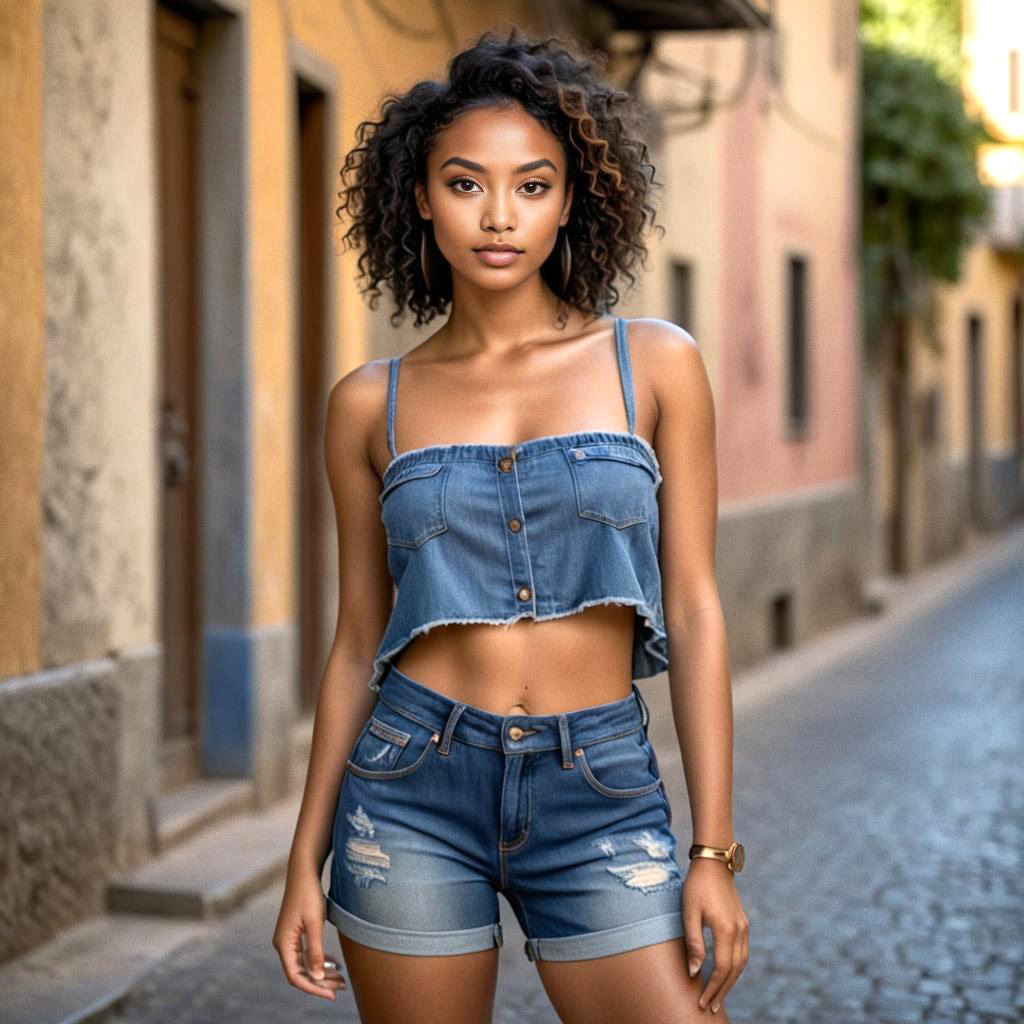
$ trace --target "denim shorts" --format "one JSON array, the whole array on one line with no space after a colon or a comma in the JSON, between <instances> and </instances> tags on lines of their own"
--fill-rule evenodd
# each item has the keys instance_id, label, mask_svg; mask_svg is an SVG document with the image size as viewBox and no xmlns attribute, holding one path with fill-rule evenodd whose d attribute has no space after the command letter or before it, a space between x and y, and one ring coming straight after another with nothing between
<instances>
[{"instance_id":1,"label":"denim shorts","mask_svg":"<svg viewBox=\"0 0 1024 1024\"><path fill-rule=\"evenodd\" d=\"M390 667L383 678L377 700L354 745L343 776L332 833L333 851L325 914L344 936L379 950L416 955L447 955L480 951L503 943L497 893L505 896L526 938L525 955L532 960L580 960L600 957L683 936L680 871L670 809L655 752L647 736L649 712L635 683L629 698L551 715L497 714L451 699Z\"/></svg>"}]
</instances>

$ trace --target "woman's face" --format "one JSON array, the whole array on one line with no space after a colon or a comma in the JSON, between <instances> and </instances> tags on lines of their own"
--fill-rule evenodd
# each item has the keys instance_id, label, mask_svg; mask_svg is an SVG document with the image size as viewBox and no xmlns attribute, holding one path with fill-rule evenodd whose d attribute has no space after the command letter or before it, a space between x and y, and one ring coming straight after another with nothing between
<instances>
[{"instance_id":1,"label":"woman's face","mask_svg":"<svg viewBox=\"0 0 1024 1024\"><path fill-rule=\"evenodd\" d=\"M566 189L566 160L558 138L517 104L507 108L480 108L461 115L439 137L427 160L426 183L416 183L417 204L422 217L432 220L436 243L456 274L484 289L506 289L537 273L556 245L558 228L568 222L573 188ZM482 247L501 244L512 245L521 252L511 257L479 252Z\"/></svg>"}]
</instances>

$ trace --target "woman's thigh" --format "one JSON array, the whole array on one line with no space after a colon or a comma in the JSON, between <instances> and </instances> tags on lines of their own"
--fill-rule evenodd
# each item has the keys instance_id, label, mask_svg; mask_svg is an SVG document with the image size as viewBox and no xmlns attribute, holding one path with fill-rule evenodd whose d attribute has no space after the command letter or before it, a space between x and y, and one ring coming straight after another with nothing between
<instances>
[{"instance_id":1,"label":"woman's thigh","mask_svg":"<svg viewBox=\"0 0 1024 1024\"><path fill-rule=\"evenodd\" d=\"M537 961L536 965L544 988L563 1024L621 1024L624 1020L634 1024L691 1024L714 1021L718 1024L730 1024L724 1004L716 1014L708 1008L702 1010L697 1003L706 982L701 975L691 979L686 971L684 939L674 939L608 956L574 961Z\"/></svg>"},{"instance_id":2,"label":"woman's thigh","mask_svg":"<svg viewBox=\"0 0 1024 1024\"><path fill-rule=\"evenodd\" d=\"M364 946L338 931L349 982L362 1024L489 1024L492 1018L498 967L499 947L471 953L453 955L427 956L391 953Z\"/></svg>"}]
</instances>

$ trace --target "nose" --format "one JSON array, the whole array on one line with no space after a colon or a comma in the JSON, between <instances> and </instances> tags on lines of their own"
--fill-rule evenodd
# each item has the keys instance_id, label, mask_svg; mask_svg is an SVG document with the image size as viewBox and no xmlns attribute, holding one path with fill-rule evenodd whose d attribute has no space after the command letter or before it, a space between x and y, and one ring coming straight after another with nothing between
<instances>
[{"instance_id":1,"label":"nose","mask_svg":"<svg viewBox=\"0 0 1024 1024\"><path fill-rule=\"evenodd\" d=\"M500 232L514 228L510 201L502 196L500 191L496 191L491 197L482 217L482 229Z\"/></svg>"}]
</instances>

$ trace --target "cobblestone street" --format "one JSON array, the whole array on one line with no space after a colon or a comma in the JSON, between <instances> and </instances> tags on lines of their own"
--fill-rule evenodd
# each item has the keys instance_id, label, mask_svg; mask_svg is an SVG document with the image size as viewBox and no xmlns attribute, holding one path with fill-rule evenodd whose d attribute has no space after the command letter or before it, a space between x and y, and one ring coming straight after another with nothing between
<instances>
[{"instance_id":1,"label":"cobblestone street","mask_svg":"<svg viewBox=\"0 0 1024 1024\"><path fill-rule=\"evenodd\" d=\"M751 925L751 960L726 1003L735 1022L840 1022L973 1024L1024 1020L1024 881L1020 867L1024 836L1024 563L1017 562L814 682L736 718L736 830L749 840L749 860L739 885Z\"/></svg>"},{"instance_id":2,"label":"cobblestone street","mask_svg":"<svg viewBox=\"0 0 1024 1024\"><path fill-rule=\"evenodd\" d=\"M726 1003L733 1022L768 1024L984 1024L1024 1020L1024 884L1020 865L1024 835L1024 763L1024 563L1018 559L886 638L799 687L736 712L735 827L748 849L748 865L737 881L751 925L750 961ZM158 968L112 1019L126 1023L356 1021L351 992L332 1005L287 987L269 943L280 896L274 889L231 919L211 944L193 947ZM523 951L521 932L502 900L503 943L496 1023L557 1021ZM685 792L678 785L671 795L682 863L690 837ZM679 771L678 752L658 752L665 774ZM667 714L664 693L652 702L652 714ZM328 930L328 948L337 952L337 938Z\"/></svg>"}]
</instances>

